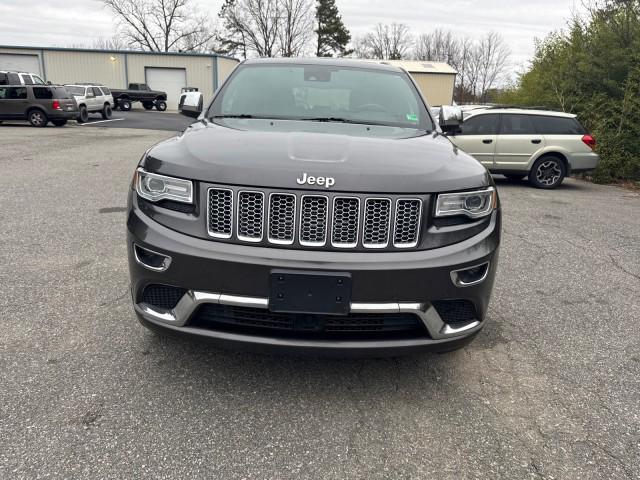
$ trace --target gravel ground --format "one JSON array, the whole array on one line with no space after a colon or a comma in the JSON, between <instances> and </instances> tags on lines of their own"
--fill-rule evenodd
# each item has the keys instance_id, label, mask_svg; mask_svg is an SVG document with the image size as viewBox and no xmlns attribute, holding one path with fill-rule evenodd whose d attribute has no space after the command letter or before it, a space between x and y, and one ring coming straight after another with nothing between
<instances>
[{"instance_id":1,"label":"gravel ground","mask_svg":"<svg viewBox=\"0 0 640 480\"><path fill-rule=\"evenodd\" d=\"M486 328L466 349L451 354L372 360L335 360L266 356L217 350L209 345L156 337L136 322L129 298L125 243L125 196L135 164L148 145L168 137L170 132L72 127L39 129L1 126L0 131L0 447L0 479L47 478L400 479L450 478L615 479L640 478L640 193L570 180L557 191L542 191L498 179L504 210L504 234L497 282Z\"/></svg>"}]
</instances>

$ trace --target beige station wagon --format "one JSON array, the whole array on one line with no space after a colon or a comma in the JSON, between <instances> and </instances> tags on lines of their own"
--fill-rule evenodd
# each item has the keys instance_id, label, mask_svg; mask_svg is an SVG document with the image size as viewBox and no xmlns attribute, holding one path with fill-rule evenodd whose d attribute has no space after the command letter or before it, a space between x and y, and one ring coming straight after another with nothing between
<instances>
[{"instance_id":1,"label":"beige station wagon","mask_svg":"<svg viewBox=\"0 0 640 480\"><path fill-rule=\"evenodd\" d=\"M596 142L573 114L552 111L509 108L488 108L468 111L460 132L449 137L453 143L482 163L491 173L502 174L511 179L522 179L528 176L529 181L534 187L550 189L559 186L565 177L573 173L589 171L595 169L600 158L594 150Z\"/></svg>"}]
</instances>

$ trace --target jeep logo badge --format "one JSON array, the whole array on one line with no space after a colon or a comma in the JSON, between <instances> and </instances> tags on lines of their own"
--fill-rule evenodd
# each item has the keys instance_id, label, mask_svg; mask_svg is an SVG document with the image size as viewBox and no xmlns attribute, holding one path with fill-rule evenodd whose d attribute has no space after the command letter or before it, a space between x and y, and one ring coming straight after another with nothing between
<instances>
[{"instance_id":1,"label":"jeep logo badge","mask_svg":"<svg viewBox=\"0 0 640 480\"><path fill-rule=\"evenodd\" d=\"M331 188L335 183L335 179L332 177L327 177L319 176L317 177L308 175L305 171L301 178L297 178L296 181L299 185L305 185L303 184L323 186L326 188Z\"/></svg>"}]
</instances>

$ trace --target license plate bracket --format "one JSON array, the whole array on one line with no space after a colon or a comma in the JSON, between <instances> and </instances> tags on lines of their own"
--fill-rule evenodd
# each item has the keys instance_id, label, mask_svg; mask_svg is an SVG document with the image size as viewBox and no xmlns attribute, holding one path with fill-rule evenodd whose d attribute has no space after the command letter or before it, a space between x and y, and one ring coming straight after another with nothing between
<instances>
[{"instance_id":1,"label":"license plate bracket","mask_svg":"<svg viewBox=\"0 0 640 480\"><path fill-rule=\"evenodd\" d=\"M345 272L337 272L297 271L273 269L270 276L270 289L269 308L272 312L348 315L350 308L352 284L350 274Z\"/></svg>"}]
</instances>

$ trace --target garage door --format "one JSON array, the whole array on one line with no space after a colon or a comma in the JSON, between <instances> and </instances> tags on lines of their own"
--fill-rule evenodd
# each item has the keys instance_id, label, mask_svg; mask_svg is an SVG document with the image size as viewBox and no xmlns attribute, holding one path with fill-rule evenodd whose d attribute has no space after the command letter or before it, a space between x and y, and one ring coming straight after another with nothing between
<instances>
[{"instance_id":1,"label":"garage door","mask_svg":"<svg viewBox=\"0 0 640 480\"><path fill-rule=\"evenodd\" d=\"M179 96L183 87L186 87L186 69L146 67L146 82L151 89L167 92L167 99L168 109L176 110L178 105Z\"/></svg>"},{"instance_id":2,"label":"garage door","mask_svg":"<svg viewBox=\"0 0 640 480\"><path fill-rule=\"evenodd\" d=\"M12 54L0 53L0 70L5 70L22 71L41 75L39 58L37 55L23 54Z\"/></svg>"}]
</instances>

